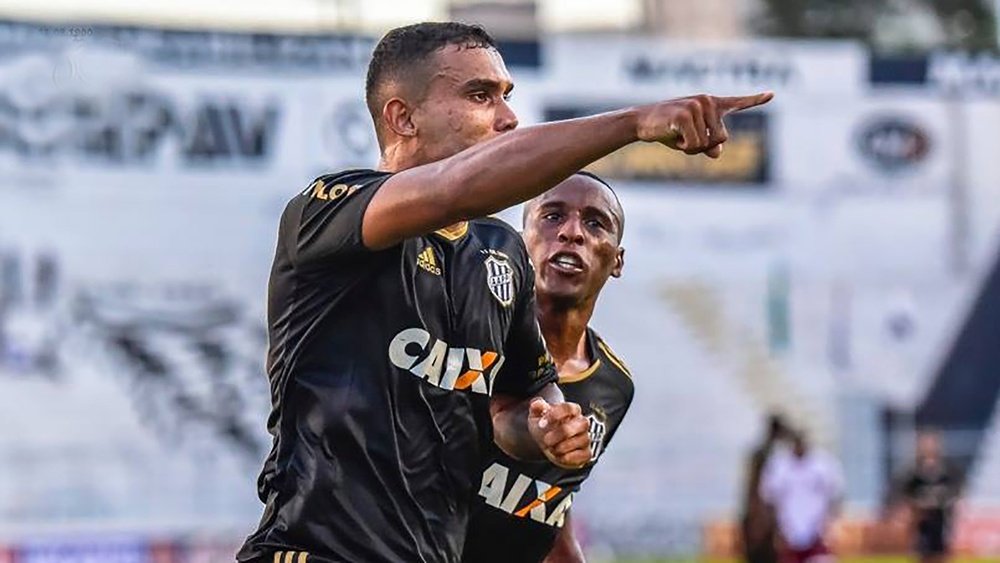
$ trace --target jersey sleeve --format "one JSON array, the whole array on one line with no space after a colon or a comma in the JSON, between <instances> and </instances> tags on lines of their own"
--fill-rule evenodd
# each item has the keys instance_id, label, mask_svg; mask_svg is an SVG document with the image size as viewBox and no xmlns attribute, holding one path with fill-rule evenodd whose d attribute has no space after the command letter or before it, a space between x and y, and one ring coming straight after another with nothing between
<instances>
[{"instance_id":1,"label":"jersey sleeve","mask_svg":"<svg viewBox=\"0 0 1000 563\"><path fill-rule=\"evenodd\" d=\"M613 438L616 434L621 425L634 398L634 387L630 379L625 382L622 390L623 394L619 402L608 413L608 419L609 425L608 434L604 442L602 452L608 448Z\"/></svg>"},{"instance_id":2,"label":"jersey sleeve","mask_svg":"<svg viewBox=\"0 0 1000 563\"><path fill-rule=\"evenodd\" d=\"M522 282L517 297L511 328L506 341L505 352L506 359L494 383L493 392L521 397L528 397L538 393L545 385L558 381L556 369L545 347L535 315L534 274L525 252L522 262Z\"/></svg>"},{"instance_id":3,"label":"jersey sleeve","mask_svg":"<svg viewBox=\"0 0 1000 563\"><path fill-rule=\"evenodd\" d=\"M371 171L354 171L345 173L323 176L317 179L305 190L293 198L286 209L282 224L286 231L283 236L290 251L292 263L299 269L318 269L333 263L339 258L367 252L362 239L362 224L365 213L372 198L390 174Z\"/></svg>"},{"instance_id":4,"label":"jersey sleeve","mask_svg":"<svg viewBox=\"0 0 1000 563\"><path fill-rule=\"evenodd\" d=\"M615 388L617 392L612 400L607 403L607 418L608 430L602 446L602 452L608 448L612 439L616 434L628 411L634 398L635 390L631 372L624 362L601 337L594 333L593 340L603 360L610 364L609 369L613 370L615 377Z\"/></svg>"}]
</instances>

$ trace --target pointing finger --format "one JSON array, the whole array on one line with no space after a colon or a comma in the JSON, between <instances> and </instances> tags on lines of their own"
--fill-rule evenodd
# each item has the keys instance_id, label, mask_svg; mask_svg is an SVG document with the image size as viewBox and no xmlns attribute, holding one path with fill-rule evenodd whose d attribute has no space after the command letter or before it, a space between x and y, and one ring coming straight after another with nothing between
<instances>
[{"instance_id":1,"label":"pointing finger","mask_svg":"<svg viewBox=\"0 0 1000 563\"><path fill-rule=\"evenodd\" d=\"M773 92L766 92L755 95L745 96L717 97L718 106L722 115L755 107L768 103L774 96Z\"/></svg>"}]
</instances>

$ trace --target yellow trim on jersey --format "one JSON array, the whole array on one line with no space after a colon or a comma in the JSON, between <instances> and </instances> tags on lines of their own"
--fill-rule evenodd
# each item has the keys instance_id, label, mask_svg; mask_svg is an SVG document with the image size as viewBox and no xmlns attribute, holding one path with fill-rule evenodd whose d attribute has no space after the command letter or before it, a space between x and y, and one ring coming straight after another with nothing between
<instances>
[{"instance_id":1,"label":"yellow trim on jersey","mask_svg":"<svg viewBox=\"0 0 1000 563\"><path fill-rule=\"evenodd\" d=\"M464 222L437 230L435 233L450 241L455 241L465 236L468 231L469 225L467 221L462 221Z\"/></svg>"},{"instance_id":2,"label":"yellow trim on jersey","mask_svg":"<svg viewBox=\"0 0 1000 563\"><path fill-rule=\"evenodd\" d=\"M598 346L615 366L627 376L631 379L632 375L624 363L610 348L602 339L598 338L596 340Z\"/></svg>"},{"instance_id":3,"label":"yellow trim on jersey","mask_svg":"<svg viewBox=\"0 0 1000 563\"><path fill-rule=\"evenodd\" d=\"M274 553L273 563L307 563L308 557L308 552L286 551L279 551ZM298 557L296 559L296 553L298 553Z\"/></svg>"},{"instance_id":4,"label":"yellow trim on jersey","mask_svg":"<svg viewBox=\"0 0 1000 563\"><path fill-rule=\"evenodd\" d=\"M584 380L593 374L601 365L601 360L597 359L587 369L582 372L565 376L560 375L558 383L575 383Z\"/></svg>"}]
</instances>

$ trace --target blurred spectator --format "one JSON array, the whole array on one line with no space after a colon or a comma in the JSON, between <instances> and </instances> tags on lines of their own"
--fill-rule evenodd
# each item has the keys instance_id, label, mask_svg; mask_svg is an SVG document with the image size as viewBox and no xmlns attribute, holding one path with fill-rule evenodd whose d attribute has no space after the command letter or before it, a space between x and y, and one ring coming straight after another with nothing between
<instances>
[{"instance_id":1,"label":"blurred spectator","mask_svg":"<svg viewBox=\"0 0 1000 563\"><path fill-rule=\"evenodd\" d=\"M788 429L784 421L780 415L772 413L768 418L765 438L750 455L747 466L746 488L743 502L742 521L742 543L745 561L749 563L775 563L777 559L775 543L777 529L773 513L762 499L760 493L761 475L776 446L784 439Z\"/></svg>"},{"instance_id":2,"label":"blurred spectator","mask_svg":"<svg viewBox=\"0 0 1000 563\"><path fill-rule=\"evenodd\" d=\"M914 548L923 563L939 563L946 560L949 550L949 536L953 507L959 495L959 484L954 471L944 460L940 433L925 429L917 434L915 465L899 477L896 488L896 498L905 502L914 539Z\"/></svg>"},{"instance_id":3,"label":"blurred spectator","mask_svg":"<svg viewBox=\"0 0 1000 563\"><path fill-rule=\"evenodd\" d=\"M833 558L824 540L824 536L833 520L839 512L843 494L843 479L840 463L827 453L811 447L802 431L792 431L790 435L792 443L791 451L776 451L765 467L761 480L760 493L763 501L774 510L778 531L779 560L783 563L795 563L816 562Z\"/></svg>"}]
</instances>

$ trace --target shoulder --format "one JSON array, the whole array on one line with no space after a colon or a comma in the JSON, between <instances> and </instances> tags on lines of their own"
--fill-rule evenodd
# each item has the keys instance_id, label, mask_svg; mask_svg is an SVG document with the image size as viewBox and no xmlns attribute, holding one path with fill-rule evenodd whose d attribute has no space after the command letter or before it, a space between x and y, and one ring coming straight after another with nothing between
<instances>
[{"instance_id":1,"label":"shoulder","mask_svg":"<svg viewBox=\"0 0 1000 563\"><path fill-rule=\"evenodd\" d=\"M624 361L598 333L592 328L588 327L588 332L592 340L597 358L601 360L602 364L607 363L613 371L625 378L631 387L632 377L631 372Z\"/></svg>"},{"instance_id":2,"label":"shoulder","mask_svg":"<svg viewBox=\"0 0 1000 563\"><path fill-rule=\"evenodd\" d=\"M310 208L317 209L327 207L331 204L345 201L350 196L368 188L376 188L392 174L366 169L353 169L318 176L303 189L291 197L285 209L285 214L299 212Z\"/></svg>"},{"instance_id":3,"label":"shoulder","mask_svg":"<svg viewBox=\"0 0 1000 563\"><path fill-rule=\"evenodd\" d=\"M485 252L500 258L506 257L515 264L518 269L527 272L533 272L524 242L519 232L514 229L509 223L495 217L476 218L469 221L469 230L482 246Z\"/></svg>"},{"instance_id":4,"label":"shoulder","mask_svg":"<svg viewBox=\"0 0 1000 563\"><path fill-rule=\"evenodd\" d=\"M512 226L508 223L498 218L491 217L473 219L469 221L470 229L474 231L479 239L486 243L490 243L510 247L517 247L523 250L524 246L523 240L519 232Z\"/></svg>"},{"instance_id":5,"label":"shoulder","mask_svg":"<svg viewBox=\"0 0 1000 563\"><path fill-rule=\"evenodd\" d=\"M381 172L369 169L353 169L322 175L312 181L306 189L302 191L300 195L321 200L333 200L361 189L376 186L392 175L387 172Z\"/></svg>"},{"instance_id":6,"label":"shoulder","mask_svg":"<svg viewBox=\"0 0 1000 563\"><path fill-rule=\"evenodd\" d=\"M840 473L840 462L834 455L825 451L822 450L814 452L814 459L820 470L833 475Z\"/></svg>"}]
</instances>

